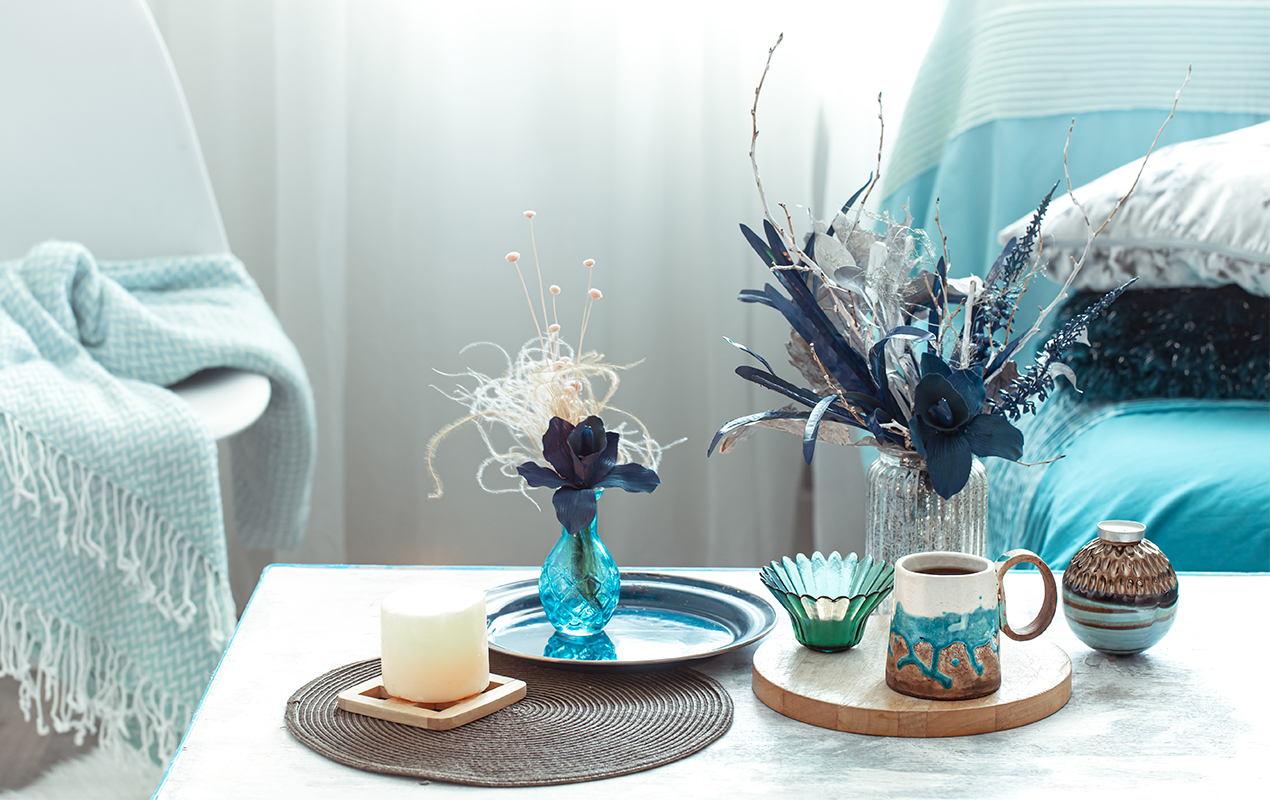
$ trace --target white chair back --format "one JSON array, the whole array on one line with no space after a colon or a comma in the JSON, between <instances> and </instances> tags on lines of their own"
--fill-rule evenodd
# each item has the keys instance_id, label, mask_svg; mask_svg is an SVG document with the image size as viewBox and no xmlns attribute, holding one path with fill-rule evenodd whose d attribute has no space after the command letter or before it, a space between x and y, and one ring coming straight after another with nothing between
<instances>
[{"instance_id":1,"label":"white chair back","mask_svg":"<svg viewBox=\"0 0 1270 800\"><path fill-rule=\"evenodd\" d=\"M49 238L82 242L100 260L227 252L228 243L186 101L165 47L145 0L0 0L0 261L21 257L34 245Z\"/></svg>"}]
</instances>

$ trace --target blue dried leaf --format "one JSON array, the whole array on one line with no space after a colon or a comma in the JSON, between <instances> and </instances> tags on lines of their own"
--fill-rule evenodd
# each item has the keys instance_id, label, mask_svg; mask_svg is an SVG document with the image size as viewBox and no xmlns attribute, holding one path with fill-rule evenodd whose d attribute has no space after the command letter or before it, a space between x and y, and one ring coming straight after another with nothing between
<instances>
[{"instance_id":1,"label":"blue dried leaf","mask_svg":"<svg viewBox=\"0 0 1270 800\"><path fill-rule=\"evenodd\" d=\"M798 335L816 348L816 356L844 390L874 396L876 388L868 374L868 369L862 358L843 343L828 322L819 306L810 297L810 312L815 318L809 317L805 310L806 298L797 305L769 284L764 287L770 304L780 312ZM802 292L807 293L805 284Z\"/></svg>"},{"instance_id":2,"label":"blue dried leaf","mask_svg":"<svg viewBox=\"0 0 1270 800\"><path fill-rule=\"evenodd\" d=\"M750 289L745 289L740 292L737 299L742 302L749 303L758 303L769 307L776 308L776 306L766 292L758 290Z\"/></svg>"},{"instance_id":3,"label":"blue dried leaf","mask_svg":"<svg viewBox=\"0 0 1270 800\"><path fill-rule=\"evenodd\" d=\"M770 251L773 255L776 266L791 266L793 262L789 253L779 234L770 221L764 219L764 230Z\"/></svg>"},{"instance_id":4,"label":"blue dried leaf","mask_svg":"<svg viewBox=\"0 0 1270 800\"><path fill-rule=\"evenodd\" d=\"M1012 237L1004 247L985 278L985 286L990 287L994 286L1000 274L1002 268L1015 249L1018 243L1017 237Z\"/></svg>"},{"instance_id":5,"label":"blue dried leaf","mask_svg":"<svg viewBox=\"0 0 1270 800\"><path fill-rule=\"evenodd\" d=\"M763 261L766 267L770 267L775 263L775 259L766 242L744 224L742 223L740 227L745 237L755 251Z\"/></svg>"},{"instance_id":6,"label":"blue dried leaf","mask_svg":"<svg viewBox=\"0 0 1270 800\"><path fill-rule=\"evenodd\" d=\"M810 412L804 411L796 411L774 410L749 415L737 418L727 423L717 431L708 448L707 457L711 455L721 439L729 433L737 429L758 423L762 421L774 419L805 419Z\"/></svg>"},{"instance_id":7,"label":"blue dried leaf","mask_svg":"<svg viewBox=\"0 0 1270 800\"><path fill-rule=\"evenodd\" d=\"M873 178L873 174L871 171L866 181L846 202L841 209L841 213L847 213L859 197L868 187L872 182Z\"/></svg>"},{"instance_id":8,"label":"blue dried leaf","mask_svg":"<svg viewBox=\"0 0 1270 800\"><path fill-rule=\"evenodd\" d=\"M831 394L821 399L812 410L808 417L803 436L803 453L806 463L811 464L819 429L822 419L832 403L838 398Z\"/></svg>"},{"instance_id":9,"label":"blue dried leaf","mask_svg":"<svg viewBox=\"0 0 1270 800\"><path fill-rule=\"evenodd\" d=\"M734 372L745 379L789 397L811 408L818 404L821 398L814 392L808 389L794 385L769 373L763 372L751 367L740 366ZM830 408L826 413L826 417L833 421L851 425L858 428L861 426L858 420L848 412Z\"/></svg>"},{"instance_id":10,"label":"blue dried leaf","mask_svg":"<svg viewBox=\"0 0 1270 800\"><path fill-rule=\"evenodd\" d=\"M747 353L759 361L769 372L774 374L774 371L768 362L764 358L745 346L736 342L725 336L722 337L731 345Z\"/></svg>"}]
</instances>

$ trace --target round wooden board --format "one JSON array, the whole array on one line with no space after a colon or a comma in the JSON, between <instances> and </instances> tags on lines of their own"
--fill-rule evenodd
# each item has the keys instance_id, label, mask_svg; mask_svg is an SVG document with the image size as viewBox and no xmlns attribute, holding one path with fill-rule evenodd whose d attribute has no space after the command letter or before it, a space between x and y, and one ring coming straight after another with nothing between
<instances>
[{"instance_id":1,"label":"round wooden board","mask_svg":"<svg viewBox=\"0 0 1270 800\"><path fill-rule=\"evenodd\" d=\"M1010 729L1042 719L1062 708L1071 696L1071 663L1063 649L1044 641L1017 642L1001 635L1002 688L988 697L961 701L936 701L913 698L894 692L885 684L885 658L890 618L878 615L869 619L862 642L850 650L830 654L815 652L800 645L788 631L772 635L756 652L753 663L752 690L767 706L788 717L825 728L870 735L923 738L967 735Z\"/></svg>"}]
</instances>

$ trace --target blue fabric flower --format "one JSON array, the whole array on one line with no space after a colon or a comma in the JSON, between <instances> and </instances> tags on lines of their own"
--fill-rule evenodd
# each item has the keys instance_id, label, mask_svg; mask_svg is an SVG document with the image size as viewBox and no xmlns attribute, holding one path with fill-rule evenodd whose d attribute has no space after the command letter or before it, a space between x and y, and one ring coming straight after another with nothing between
<instances>
[{"instance_id":1,"label":"blue fabric flower","mask_svg":"<svg viewBox=\"0 0 1270 800\"><path fill-rule=\"evenodd\" d=\"M543 453L555 471L529 461L516 468L530 487L556 488L553 503L559 521L568 532L577 533L588 529L597 513L596 489L621 488L629 492L652 492L661 482L655 471L638 464L617 464L620 433L606 432L602 420L596 416L589 416L576 426L559 417L553 417L542 439Z\"/></svg>"},{"instance_id":2,"label":"blue fabric flower","mask_svg":"<svg viewBox=\"0 0 1270 800\"><path fill-rule=\"evenodd\" d=\"M908 425L914 448L925 458L932 488L946 500L965 487L972 465L972 456L994 456L1016 461L1021 457L1024 437L1002 414L981 413L986 395L981 367L953 370L938 356L926 352L921 358L922 376L914 392L914 414Z\"/></svg>"}]
</instances>

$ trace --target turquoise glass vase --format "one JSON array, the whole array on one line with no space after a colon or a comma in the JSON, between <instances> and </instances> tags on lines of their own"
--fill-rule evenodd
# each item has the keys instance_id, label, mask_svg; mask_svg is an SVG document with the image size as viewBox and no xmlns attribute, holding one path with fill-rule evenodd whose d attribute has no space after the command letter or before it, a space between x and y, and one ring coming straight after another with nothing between
<instances>
[{"instance_id":1,"label":"turquoise glass vase","mask_svg":"<svg viewBox=\"0 0 1270 800\"><path fill-rule=\"evenodd\" d=\"M557 630L566 636L580 637L598 634L608 623L616 608L620 592L620 574L616 563L597 533L598 514L588 528L577 532L570 532L562 528L562 534L542 566L539 579L539 595L546 617ZM602 493L601 489L596 491L597 502Z\"/></svg>"}]
</instances>

